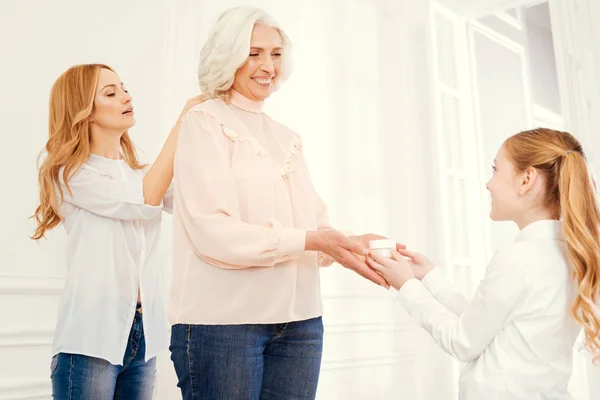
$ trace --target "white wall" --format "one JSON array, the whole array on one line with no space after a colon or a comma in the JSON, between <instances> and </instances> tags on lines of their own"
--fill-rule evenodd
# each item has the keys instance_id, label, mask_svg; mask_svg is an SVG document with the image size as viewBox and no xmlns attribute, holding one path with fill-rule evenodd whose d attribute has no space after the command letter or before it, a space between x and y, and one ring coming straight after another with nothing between
<instances>
[{"instance_id":1,"label":"white wall","mask_svg":"<svg viewBox=\"0 0 600 400\"><path fill-rule=\"evenodd\" d=\"M14 141L0 160L3 180L3 208L8 211L0 235L0 399L49 398L48 371L52 330L65 267L63 263L64 234L60 228L39 244L27 239L33 225L27 218L34 210L37 196L35 158L47 138L47 104L50 85L70 64L100 62L114 66L133 95L138 123L131 135L150 161L157 154L170 127L186 98L197 93L195 72L198 53L211 22L220 11L235 4L251 3L264 7L279 20L295 44L296 68L291 80L268 102L268 112L302 134L315 183L330 207L333 223L343 229L383 233L434 256L439 254L438 212L429 74L427 1L310 0L301 2L241 1L156 0L152 2L107 0L103 2L69 0L14 2L0 2L0 129ZM450 399L448 360L402 312L390 294L338 267L322 272L326 330L325 349L319 399ZM167 351L160 358L156 395L160 400L179 397ZM165 217L163 251L166 268L170 261L170 220ZM435 374L438 384L430 385L429 377Z\"/></svg>"}]
</instances>

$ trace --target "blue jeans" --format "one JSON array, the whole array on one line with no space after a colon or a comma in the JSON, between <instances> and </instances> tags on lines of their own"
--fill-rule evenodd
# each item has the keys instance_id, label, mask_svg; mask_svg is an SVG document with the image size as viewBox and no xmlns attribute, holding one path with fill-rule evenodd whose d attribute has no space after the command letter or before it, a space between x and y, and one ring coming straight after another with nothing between
<instances>
[{"instance_id":1,"label":"blue jeans","mask_svg":"<svg viewBox=\"0 0 600 400\"><path fill-rule=\"evenodd\" d=\"M179 324L172 327L170 351L178 379L178 384L184 400L311 400L315 398L320 369L323 339L323 326L321 317L304 321L276 324L231 325L189 325Z\"/></svg>"},{"instance_id":2,"label":"blue jeans","mask_svg":"<svg viewBox=\"0 0 600 400\"><path fill-rule=\"evenodd\" d=\"M115 399L132 400L148 400L152 399L156 365L155 357L145 363L145 342L144 338L141 313L136 311L135 317L130 333L127 349L123 361L123 366L116 366L103 359L77 354L59 353L52 358L51 373L53 400L111 400Z\"/></svg>"}]
</instances>

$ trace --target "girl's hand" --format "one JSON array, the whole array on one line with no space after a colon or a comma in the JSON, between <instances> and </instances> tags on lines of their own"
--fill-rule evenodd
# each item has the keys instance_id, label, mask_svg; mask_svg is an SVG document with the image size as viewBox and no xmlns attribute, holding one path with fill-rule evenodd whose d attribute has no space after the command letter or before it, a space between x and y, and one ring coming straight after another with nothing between
<instances>
[{"instance_id":1,"label":"girl's hand","mask_svg":"<svg viewBox=\"0 0 600 400\"><path fill-rule=\"evenodd\" d=\"M334 230L324 230L320 231L307 233L306 245L305 250L314 250L319 251L327 255L344 267L354 271L363 277L383 287L389 288L389 286L382 276L369 268L365 261L365 256L368 252L368 248L362 244Z\"/></svg>"},{"instance_id":2,"label":"girl's hand","mask_svg":"<svg viewBox=\"0 0 600 400\"><path fill-rule=\"evenodd\" d=\"M382 257L376 254L370 253L367 258L367 264L378 273L393 287L398 291L404 283L411 279L415 278L415 275L408 260L401 255L397 250L392 253L392 259L386 257Z\"/></svg>"},{"instance_id":3,"label":"girl's hand","mask_svg":"<svg viewBox=\"0 0 600 400\"><path fill-rule=\"evenodd\" d=\"M410 264L415 275L417 279L421 280L436 266L429 259L421 254L414 252L409 251L405 249L397 249L401 255L410 259Z\"/></svg>"}]
</instances>

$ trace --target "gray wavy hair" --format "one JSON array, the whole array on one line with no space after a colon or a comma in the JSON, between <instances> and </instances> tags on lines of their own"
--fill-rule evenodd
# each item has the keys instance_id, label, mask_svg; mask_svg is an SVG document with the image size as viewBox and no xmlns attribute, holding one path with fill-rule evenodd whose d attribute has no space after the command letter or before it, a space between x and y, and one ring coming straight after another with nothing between
<instances>
[{"instance_id":1,"label":"gray wavy hair","mask_svg":"<svg viewBox=\"0 0 600 400\"><path fill-rule=\"evenodd\" d=\"M275 91L281 82L286 80L290 76L292 67L291 56L291 42L287 36L276 21L262 9L252 6L240 6L229 9L222 13L210 31L206 42L201 50L198 71L199 85L205 98L224 97L233 84L235 73L247 60L249 56L251 37L254 25L258 23L274 27L278 30L281 36L283 49L279 74L274 83Z\"/></svg>"}]
</instances>

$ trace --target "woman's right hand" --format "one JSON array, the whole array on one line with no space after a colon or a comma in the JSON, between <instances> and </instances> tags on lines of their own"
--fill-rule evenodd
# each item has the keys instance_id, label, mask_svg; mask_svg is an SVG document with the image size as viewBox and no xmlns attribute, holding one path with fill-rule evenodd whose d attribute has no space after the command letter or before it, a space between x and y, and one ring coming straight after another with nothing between
<instances>
[{"instance_id":1,"label":"woman's right hand","mask_svg":"<svg viewBox=\"0 0 600 400\"><path fill-rule=\"evenodd\" d=\"M178 119L178 121L192 108L196 105L201 103L205 100L204 99L202 95L199 95L192 98L188 99Z\"/></svg>"},{"instance_id":2,"label":"woman's right hand","mask_svg":"<svg viewBox=\"0 0 600 400\"><path fill-rule=\"evenodd\" d=\"M435 264L423 255L418 253L409 251L405 249L398 249L398 251L401 255L410 259L410 264L414 274L417 279L422 280L435 266Z\"/></svg>"},{"instance_id":3,"label":"woman's right hand","mask_svg":"<svg viewBox=\"0 0 600 400\"><path fill-rule=\"evenodd\" d=\"M158 157L144 178L143 188L144 194L144 199L147 204L155 206L160 204L164 197L173 179L173 161L177 145L179 134L179 129L181 121L181 117L196 105L202 102L201 96L197 96L188 100L183 110L169 134Z\"/></svg>"},{"instance_id":4,"label":"woman's right hand","mask_svg":"<svg viewBox=\"0 0 600 400\"><path fill-rule=\"evenodd\" d=\"M310 250L319 251L326 254L332 258L338 263L344 267L354 271L363 277L383 287L390 288L385 279L367 265L365 257L369 251L361 243L357 242L335 230L322 230L324 231L307 232L306 250Z\"/></svg>"}]
</instances>

